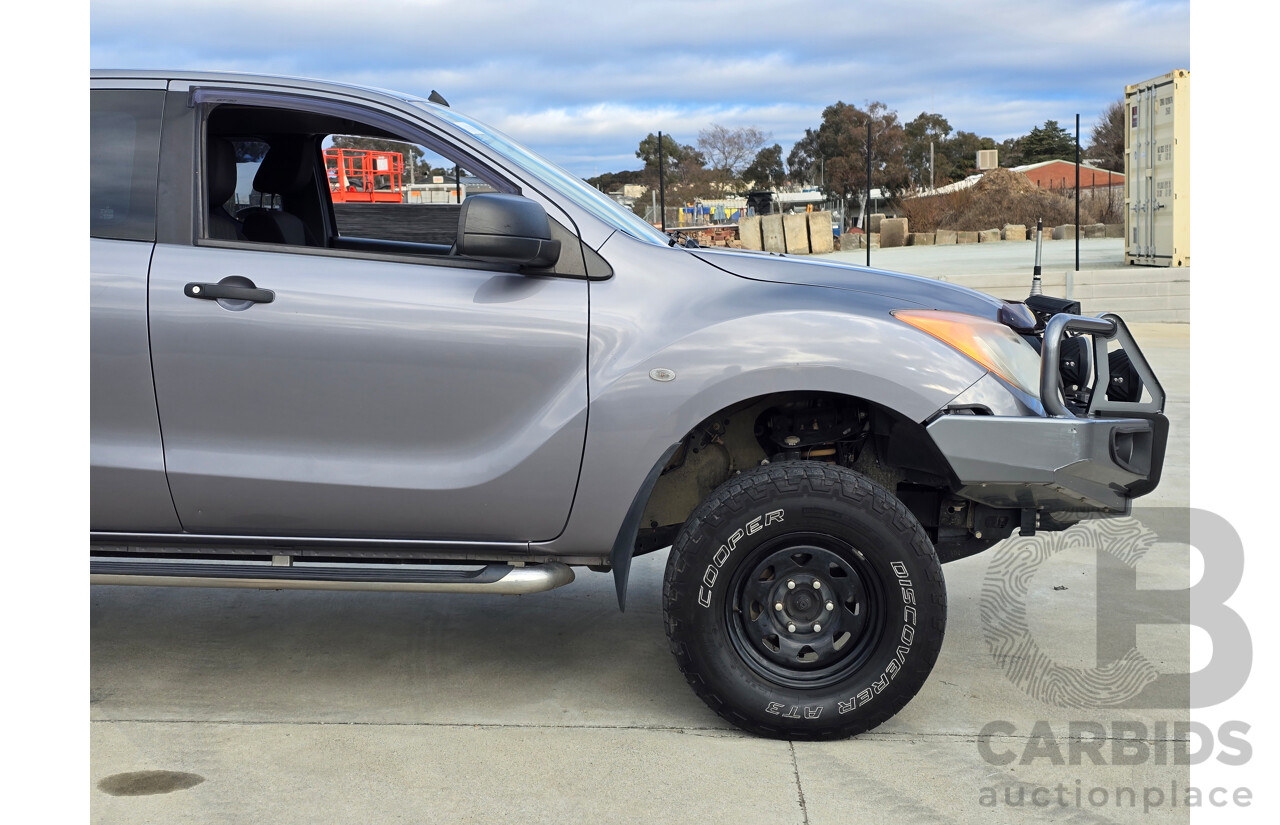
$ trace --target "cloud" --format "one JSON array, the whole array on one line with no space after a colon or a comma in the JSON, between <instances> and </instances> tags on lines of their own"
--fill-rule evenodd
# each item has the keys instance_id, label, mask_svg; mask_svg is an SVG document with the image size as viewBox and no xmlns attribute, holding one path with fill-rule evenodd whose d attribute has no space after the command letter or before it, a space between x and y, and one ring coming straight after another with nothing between
<instances>
[{"instance_id":1,"label":"cloud","mask_svg":"<svg viewBox=\"0 0 1280 825\"><path fill-rule=\"evenodd\" d=\"M829 103L883 101L907 120L922 111L938 111L957 128L1001 139L1023 134L1050 118L1066 124L1079 112L1085 132L1108 103L1122 96L1124 85L1190 65L1189 3L1091 0L1029 4L1007 0L887 3L872 9L833 1L793 5L759 0L623 3L399 0L358 5L330 0L303 2L96 0L90 7L91 64L96 67L210 69L310 76L425 94L437 88L460 110L493 124L581 174L594 173L586 164L638 166L633 152L641 137L660 129L690 144L711 122L769 130L786 151Z\"/></svg>"}]
</instances>

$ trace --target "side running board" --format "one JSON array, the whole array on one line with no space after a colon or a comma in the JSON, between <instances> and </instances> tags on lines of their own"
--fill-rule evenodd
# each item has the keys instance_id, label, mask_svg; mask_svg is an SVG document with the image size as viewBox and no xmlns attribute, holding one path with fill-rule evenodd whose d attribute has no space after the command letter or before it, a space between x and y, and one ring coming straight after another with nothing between
<instances>
[{"instance_id":1,"label":"side running board","mask_svg":"<svg viewBox=\"0 0 1280 825\"><path fill-rule=\"evenodd\" d=\"M575 579L572 569L563 563L551 562L522 566L491 564L478 569L461 570L420 565L361 565L318 563L294 563L290 557L280 556L272 563L246 563L145 560L90 557L90 584L282 589L356 590L515 595L546 591L569 584Z\"/></svg>"}]
</instances>

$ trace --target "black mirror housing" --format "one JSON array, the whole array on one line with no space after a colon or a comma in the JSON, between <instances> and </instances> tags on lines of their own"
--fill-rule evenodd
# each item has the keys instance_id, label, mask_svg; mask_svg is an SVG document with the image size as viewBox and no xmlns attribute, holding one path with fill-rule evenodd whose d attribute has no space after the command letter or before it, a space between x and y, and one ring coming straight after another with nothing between
<instances>
[{"instance_id":1,"label":"black mirror housing","mask_svg":"<svg viewBox=\"0 0 1280 825\"><path fill-rule=\"evenodd\" d=\"M541 205L523 196L495 193L485 193L467 197L462 203L457 239L457 253L463 256L509 263L532 268L547 268L553 266L559 258L561 242L552 239L548 216Z\"/></svg>"}]
</instances>

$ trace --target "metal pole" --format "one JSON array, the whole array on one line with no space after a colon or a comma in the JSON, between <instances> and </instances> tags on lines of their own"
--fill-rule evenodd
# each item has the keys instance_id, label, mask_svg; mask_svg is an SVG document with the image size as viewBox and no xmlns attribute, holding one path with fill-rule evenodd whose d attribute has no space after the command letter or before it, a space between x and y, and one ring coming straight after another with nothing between
<instances>
[{"instance_id":1,"label":"metal pole","mask_svg":"<svg viewBox=\"0 0 1280 825\"><path fill-rule=\"evenodd\" d=\"M455 188L456 202L461 203L460 172L460 166L455 165Z\"/></svg>"},{"instance_id":2,"label":"metal pole","mask_svg":"<svg viewBox=\"0 0 1280 825\"><path fill-rule=\"evenodd\" d=\"M665 183L664 178L662 146L662 132L658 131L658 166L660 205L659 221L661 230L665 233Z\"/></svg>"},{"instance_id":3,"label":"metal pole","mask_svg":"<svg viewBox=\"0 0 1280 825\"><path fill-rule=\"evenodd\" d=\"M870 267L871 249L871 218L869 208L871 196L872 176L872 144L871 121L868 116L867 125L866 168L866 190L864 200L864 212L865 216L864 237L866 245L866 266Z\"/></svg>"},{"instance_id":4,"label":"metal pole","mask_svg":"<svg viewBox=\"0 0 1280 825\"><path fill-rule=\"evenodd\" d=\"M1042 219L1038 217L1036 226L1035 251L1035 261L1033 271L1033 279L1030 294L1033 296L1042 294L1042 283L1041 252L1043 225Z\"/></svg>"},{"instance_id":5,"label":"metal pole","mask_svg":"<svg viewBox=\"0 0 1280 825\"><path fill-rule=\"evenodd\" d=\"M1080 117L1077 113L1075 121L1076 125L1075 150L1075 271L1080 271L1080 141Z\"/></svg>"}]
</instances>

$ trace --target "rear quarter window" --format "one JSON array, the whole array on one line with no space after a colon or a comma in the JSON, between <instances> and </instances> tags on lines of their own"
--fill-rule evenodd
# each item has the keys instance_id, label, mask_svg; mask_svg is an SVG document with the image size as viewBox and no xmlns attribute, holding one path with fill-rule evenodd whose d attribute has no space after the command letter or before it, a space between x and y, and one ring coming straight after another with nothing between
<instances>
[{"instance_id":1,"label":"rear quarter window","mask_svg":"<svg viewBox=\"0 0 1280 825\"><path fill-rule=\"evenodd\" d=\"M91 94L90 171L90 237L151 241L155 239L156 196L161 122L164 92L159 90L93 90Z\"/></svg>"}]
</instances>

